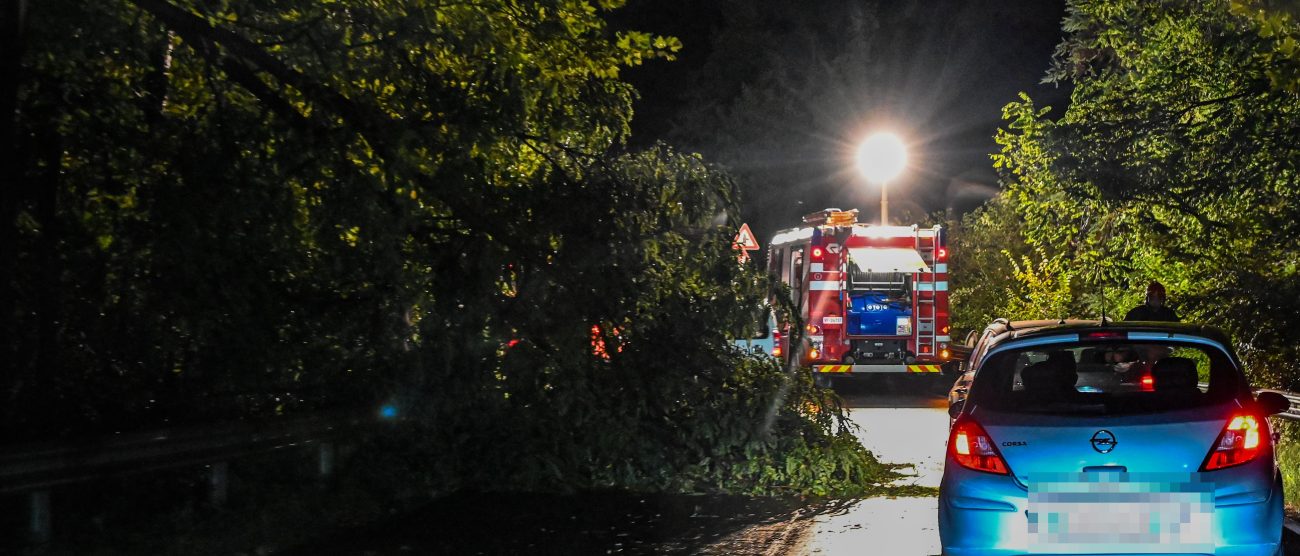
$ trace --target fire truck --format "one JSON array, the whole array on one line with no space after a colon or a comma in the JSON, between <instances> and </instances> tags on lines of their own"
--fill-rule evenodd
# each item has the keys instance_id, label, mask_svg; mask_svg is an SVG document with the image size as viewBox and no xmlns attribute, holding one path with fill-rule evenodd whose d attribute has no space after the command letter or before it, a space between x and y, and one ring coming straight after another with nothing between
<instances>
[{"instance_id":1,"label":"fire truck","mask_svg":"<svg viewBox=\"0 0 1300 556\"><path fill-rule=\"evenodd\" d=\"M769 244L768 269L786 283L806 325L804 349L783 345L784 357L799 357L802 363L811 365L818 383L828 387L834 378L875 373L941 373L943 365L951 360L946 245L942 227L876 226L857 222L857 210L828 209L803 217L804 227L781 230Z\"/></svg>"}]
</instances>

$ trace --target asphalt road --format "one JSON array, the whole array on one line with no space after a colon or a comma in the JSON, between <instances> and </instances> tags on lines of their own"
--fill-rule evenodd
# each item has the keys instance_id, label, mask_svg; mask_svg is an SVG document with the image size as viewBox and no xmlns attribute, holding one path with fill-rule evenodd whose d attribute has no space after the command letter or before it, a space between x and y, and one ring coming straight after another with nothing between
<instances>
[{"instance_id":1,"label":"asphalt road","mask_svg":"<svg viewBox=\"0 0 1300 556\"><path fill-rule=\"evenodd\" d=\"M850 417L859 426L858 437L881 461L915 463L914 476L905 482L937 488L941 478L948 424L946 392L952 381L936 376L898 376L837 384L836 388L850 409ZM819 514L813 517L808 540L800 553L822 555L861 555L865 550L875 554L920 555L939 554L936 499L932 497L918 498L872 498L854 502L840 512Z\"/></svg>"}]
</instances>

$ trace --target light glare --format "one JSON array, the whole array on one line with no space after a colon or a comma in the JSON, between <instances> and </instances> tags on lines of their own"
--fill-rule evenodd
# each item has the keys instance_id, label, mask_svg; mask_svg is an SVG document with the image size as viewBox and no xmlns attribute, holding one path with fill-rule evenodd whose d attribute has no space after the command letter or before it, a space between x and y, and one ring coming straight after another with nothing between
<instances>
[{"instance_id":1,"label":"light glare","mask_svg":"<svg viewBox=\"0 0 1300 556\"><path fill-rule=\"evenodd\" d=\"M859 149L857 158L859 169L866 178L873 182L882 183L890 180L897 176L907 165L907 155L905 146L899 137L891 133L876 133L866 139Z\"/></svg>"}]
</instances>

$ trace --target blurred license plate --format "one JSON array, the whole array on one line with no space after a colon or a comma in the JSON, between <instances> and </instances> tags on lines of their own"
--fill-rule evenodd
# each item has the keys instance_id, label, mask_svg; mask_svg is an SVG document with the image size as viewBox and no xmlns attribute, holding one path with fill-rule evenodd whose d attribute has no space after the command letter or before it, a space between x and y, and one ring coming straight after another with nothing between
<instances>
[{"instance_id":1,"label":"blurred license plate","mask_svg":"<svg viewBox=\"0 0 1300 556\"><path fill-rule=\"evenodd\" d=\"M1040 474L1029 476L1028 530L1028 548L1031 553L1078 554L1118 552L1131 553L1213 553L1214 483L1202 482L1197 474L1179 473L1136 473L1100 472L1095 473Z\"/></svg>"}]
</instances>

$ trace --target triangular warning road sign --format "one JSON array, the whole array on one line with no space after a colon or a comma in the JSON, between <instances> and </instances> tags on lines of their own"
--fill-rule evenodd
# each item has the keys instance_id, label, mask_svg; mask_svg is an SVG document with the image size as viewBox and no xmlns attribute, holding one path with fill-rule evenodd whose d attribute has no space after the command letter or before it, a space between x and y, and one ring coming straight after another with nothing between
<instances>
[{"instance_id":1,"label":"triangular warning road sign","mask_svg":"<svg viewBox=\"0 0 1300 556\"><path fill-rule=\"evenodd\" d=\"M743 223L734 241L738 248L747 251L761 249L747 223Z\"/></svg>"}]
</instances>

